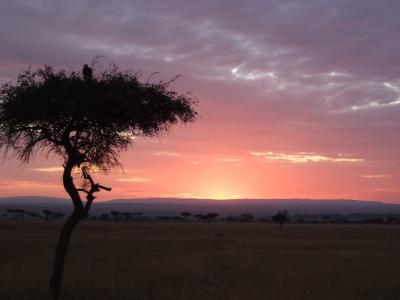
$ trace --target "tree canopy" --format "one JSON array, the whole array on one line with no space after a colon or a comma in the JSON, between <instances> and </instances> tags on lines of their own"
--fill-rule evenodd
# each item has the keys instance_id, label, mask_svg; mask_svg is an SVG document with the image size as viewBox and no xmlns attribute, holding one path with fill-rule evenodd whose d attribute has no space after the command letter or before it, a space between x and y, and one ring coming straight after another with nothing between
<instances>
[{"instance_id":1,"label":"tree canopy","mask_svg":"<svg viewBox=\"0 0 400 300\"><path fill-rule=\"evenodd\" d=\"M133 143L133 137L142 136L151 136L167 130L176 123L187 123L195 120L196 114L192 107L195 101L188 95L179 94L169 88L171 81L154 83L140 82L136 74L120 71L116 66L95 76L83 77L81 73L58 70L46 66L34 72L30 70L20 74L16 84L4 84L0 89L0 146L8 150L13 149L20 159L27 162L37 150L43 150L61 155L65 160L72 160L77 164L87 163L100 168L108 168L118 164L118 152L126 149Z\"/></svg>"}]
</instances>

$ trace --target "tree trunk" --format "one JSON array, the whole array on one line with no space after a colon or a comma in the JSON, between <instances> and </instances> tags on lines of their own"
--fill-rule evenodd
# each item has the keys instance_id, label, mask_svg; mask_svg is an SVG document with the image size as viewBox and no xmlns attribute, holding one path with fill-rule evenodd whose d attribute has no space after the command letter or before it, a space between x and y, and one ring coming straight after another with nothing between
<instances>
[{"instance_id":1,"label":"tree trunk","mask_svg":"<svg viewBox=\"0 0 400 300\"><path fill-rule=\"evenodd\" d=\"M63 184L64 188L71 198L74 206L74 211L68 218L60 234L54 258L53 269L51 275L49 289L50 296L54 299L59 299L60 295L65 261L72 232L76 226L85 216L84 209L79 193L74 184L72 176L71 176L73 167L77 165L77 162L70 158L67 161L64 167L63 178Z\"/></svg>"},{"instance_id":2,"label":"tree trunk","mask_svg":"<svg viewBox=\"0 0 400 300\"><path fill-rule=\"evenodd\" d=\"M50 280L49 292L51 297L57 300L60 296L65 262L69 244L71 237L73 231L79 222L87 216L92 202L95 198L93 194L101 189L108 190L112 189L94 183L90 175L83 173L85 179L90 180L91 186L91 191L81 190L87 192L86 203L84 206L79 193L79 191L74 184L72 176L71 177L73 166L79 166L80 161L70 157L76 157L79 155L73 155L69 154L70 158L67 161L64 167L63 178L63 184L66 191L70 196L74 206L74 211L69 217L62 230L59 238L54 258L53 268Z\"/></svg>"},{"instance_id":3,"label":"tree trunk","mask_svg":"<svg viewBox=\"0 0 400 300\"><path fill-rule=\"evenodd\" d=\"M83 217L83 216L76 211L74 211L69 217L61 232L58 242L55 254L52 273L50 281L50 293L51 297L55 299L59 299L60 295L61 287L62 283L64 266L67 253L68 247L73 230Z\"/></svg>"}]
</instances>

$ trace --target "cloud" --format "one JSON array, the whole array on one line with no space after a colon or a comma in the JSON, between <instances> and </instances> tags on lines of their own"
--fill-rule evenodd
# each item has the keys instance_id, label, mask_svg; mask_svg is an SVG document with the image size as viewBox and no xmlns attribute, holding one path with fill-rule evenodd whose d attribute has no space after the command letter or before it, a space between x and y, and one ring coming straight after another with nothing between
<instances>
[{"instance_id":1,"label":"cloud","mask_svg":"<svg viewBox=\"0 0 400 300\"><path fill-rule=\"evenodd\" d=\"M178 193L174 195L175 197L182 198L196 198L196 197L193 193L189 193L185 192L183 193Z\"/></svg>"},{"instance_id":2,"label":"cloud","mask_svg":"<svg viewBox=\"0 0 400 300\"><path fill-rule=\"evenodd\" d=\"M251 155L258 156L262 157L268 160L279 160L288 161L292 163L307 163L311 162L315 163L320 162L339 162L350 163L363 162L365 159L358 158L354 158L346 157L342 155L335 156L327 156L319 154L311 153L301 153L303 152L298 153L290 154L270 152L250 152Z\"/></svg>"},{"instance_id":3,"label":"cloud","mask_svg":"<svg viewBox=\"0 0 400 300\"><path fill-rule=\"evenodd\" d=\"M138 177L134 176L136 177L122 178L117 178L116 180L120 182L139 183L144 183L152 181L150 180L152 179L142 177Z\"/></svg>"},{"instance_id":4,"label":"cloud","mask_svg":"<svg viewBox=\"0 0 400 300\"><path fill-rule=\"evenodd\" d=\"M139 173L143 171L141 170L127 168L124 168L123 171L125 173Z\"/></svg>"},{"instance_id":5,"label":"cloud","mask_svg":"<svg viewBox=\"0 0 400 300\"><path fill-rule=\"evenodd\" d=\"M180 192L178 193L163 193L155 195L156 197L165 198L199 198L198 196L192 193L186 192Z\"/></svg>"},{"instance_id":6,"label":"cloud","mask_svg":"<svg viewBox=\"0 0 400 300\"><path fill-rule=\"evenodd\" d=\"M39 172L47 172L51 173L54 172L60 173L58 172L63 172L64 170L64 168L62 167L40 167L38 168L32 168L31 170Z\"/></svg>"},{"instance_id":7,"label":"cloud","mask_svg":"<svg viewBox=\"0 0 400 300\"><path fill-rule=\"evenodd\" d=\"M157 156L170 157L179 157L183 156L179 153L173 152L163 151L161 152L156 152L153 154Z\"/></svg>"},{"instance_id":8,"label":"cloud","mask_svg":"<svg viewBox=\"0 0 400 300\"><path fill-rule=\"evenodd\" d=\"M291 106L285 118L292 119L304 113L318 112L321 116L331 112L353 113L365 110L398 106L398 91L384 87L383 82L398 86L398 69L392 61L397 61L400 44L398 17L396 12L400 9L399 1L389 1L385 6L373 0L334 1L253 1L249 4L235 0L225 0L198 4L192 1L190 5L181 0L175 0L167 2L138 0L134 3L124 0L112 5L106 1L69 1L68 5L45 0L32 4L27 1L11 1L3 5L0 14L0 35L2 46L0 50L0 62L8 65L7 71L0 70L0 78L10 77L24 65L36 65L45 62L70 66L80 66L83 59L101 53L115 61L149 67L154 71L154 66L189 76L204 79L219 78L232 86L245 86L256 95L264 97L267 104L273 99L288 99L271 104L278 107ZM253 83L259 87L255 92ZM23 28L30 28L29 33Z\"/></svg>"},{"instance_id":9,"label":"cloud","mask_svg":"<svg viewBox=\"0 0 400 300\"><path fill-rule=\"evenodd\" d=\"M218 158L219 163L220 162L224 162L233 163L239 162L242 160L238 158Z\"/></svg>"},{"instance_id":10,"label":"cloud","mask_svg":"<svg viewBox=\"0 0 400 300\"><path fill-rule=\"evenodd\" d=\"M49 189L61 189L62 185L46 182L41 182L30 180L4 180L0 181L0 190L12 190L17 191L17 193L23 192L24 189L28 189L28 191L34 189L40 189L44 191L48 190Z\"/></svg>"},{"instance_id":11,"label":"cloud","mask_svg":"<svg viewBox=\"0 0 400 300\"><path fill-rule=\"evenodd\" d=\"M371 179L385 179L391 176L387 175L388 174L371 174L369 175L361 175L362 178Z\"/></svg>"}]
</instances>

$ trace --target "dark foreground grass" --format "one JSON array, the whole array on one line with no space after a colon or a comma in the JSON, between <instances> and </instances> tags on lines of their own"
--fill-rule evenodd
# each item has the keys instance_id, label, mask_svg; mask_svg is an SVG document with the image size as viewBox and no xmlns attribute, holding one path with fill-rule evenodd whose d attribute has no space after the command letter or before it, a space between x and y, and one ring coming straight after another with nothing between
<instances>
[{"instance_id":1,"label":"dark foreground grass","mask_svg":"<svg viewBox=\"0 0 400 300\"><path fill-rule=\"evenodd\" d=\"M272 225L264 224L180 224L90 223L81 223L74 235L67 260L63 293L63 299L170 300L279 299L286 300L340 299L381 300L400 299L400 227L387 225L289 225L281 232ZM47 285L56 241L62 224L49 222L22 223L0 222L0 299L46 299Z\"/></svg>"}]
</instances>

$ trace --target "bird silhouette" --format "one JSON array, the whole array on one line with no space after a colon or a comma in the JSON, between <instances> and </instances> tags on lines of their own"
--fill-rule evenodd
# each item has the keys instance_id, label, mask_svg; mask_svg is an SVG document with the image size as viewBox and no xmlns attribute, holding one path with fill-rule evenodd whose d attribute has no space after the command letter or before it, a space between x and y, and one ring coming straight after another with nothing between
<instances>
[{"instance_id":1,"label":"bird silhouette","mask_svg":"<svg viewBox=\"0 0 400 300\"><path fill-rule=\"evenodd\" d=\"M86 64L84 64L83 67L83 77L85 81L92 80L93 78L93 72L91 68Z\"/></svg>"}]
</instances>

